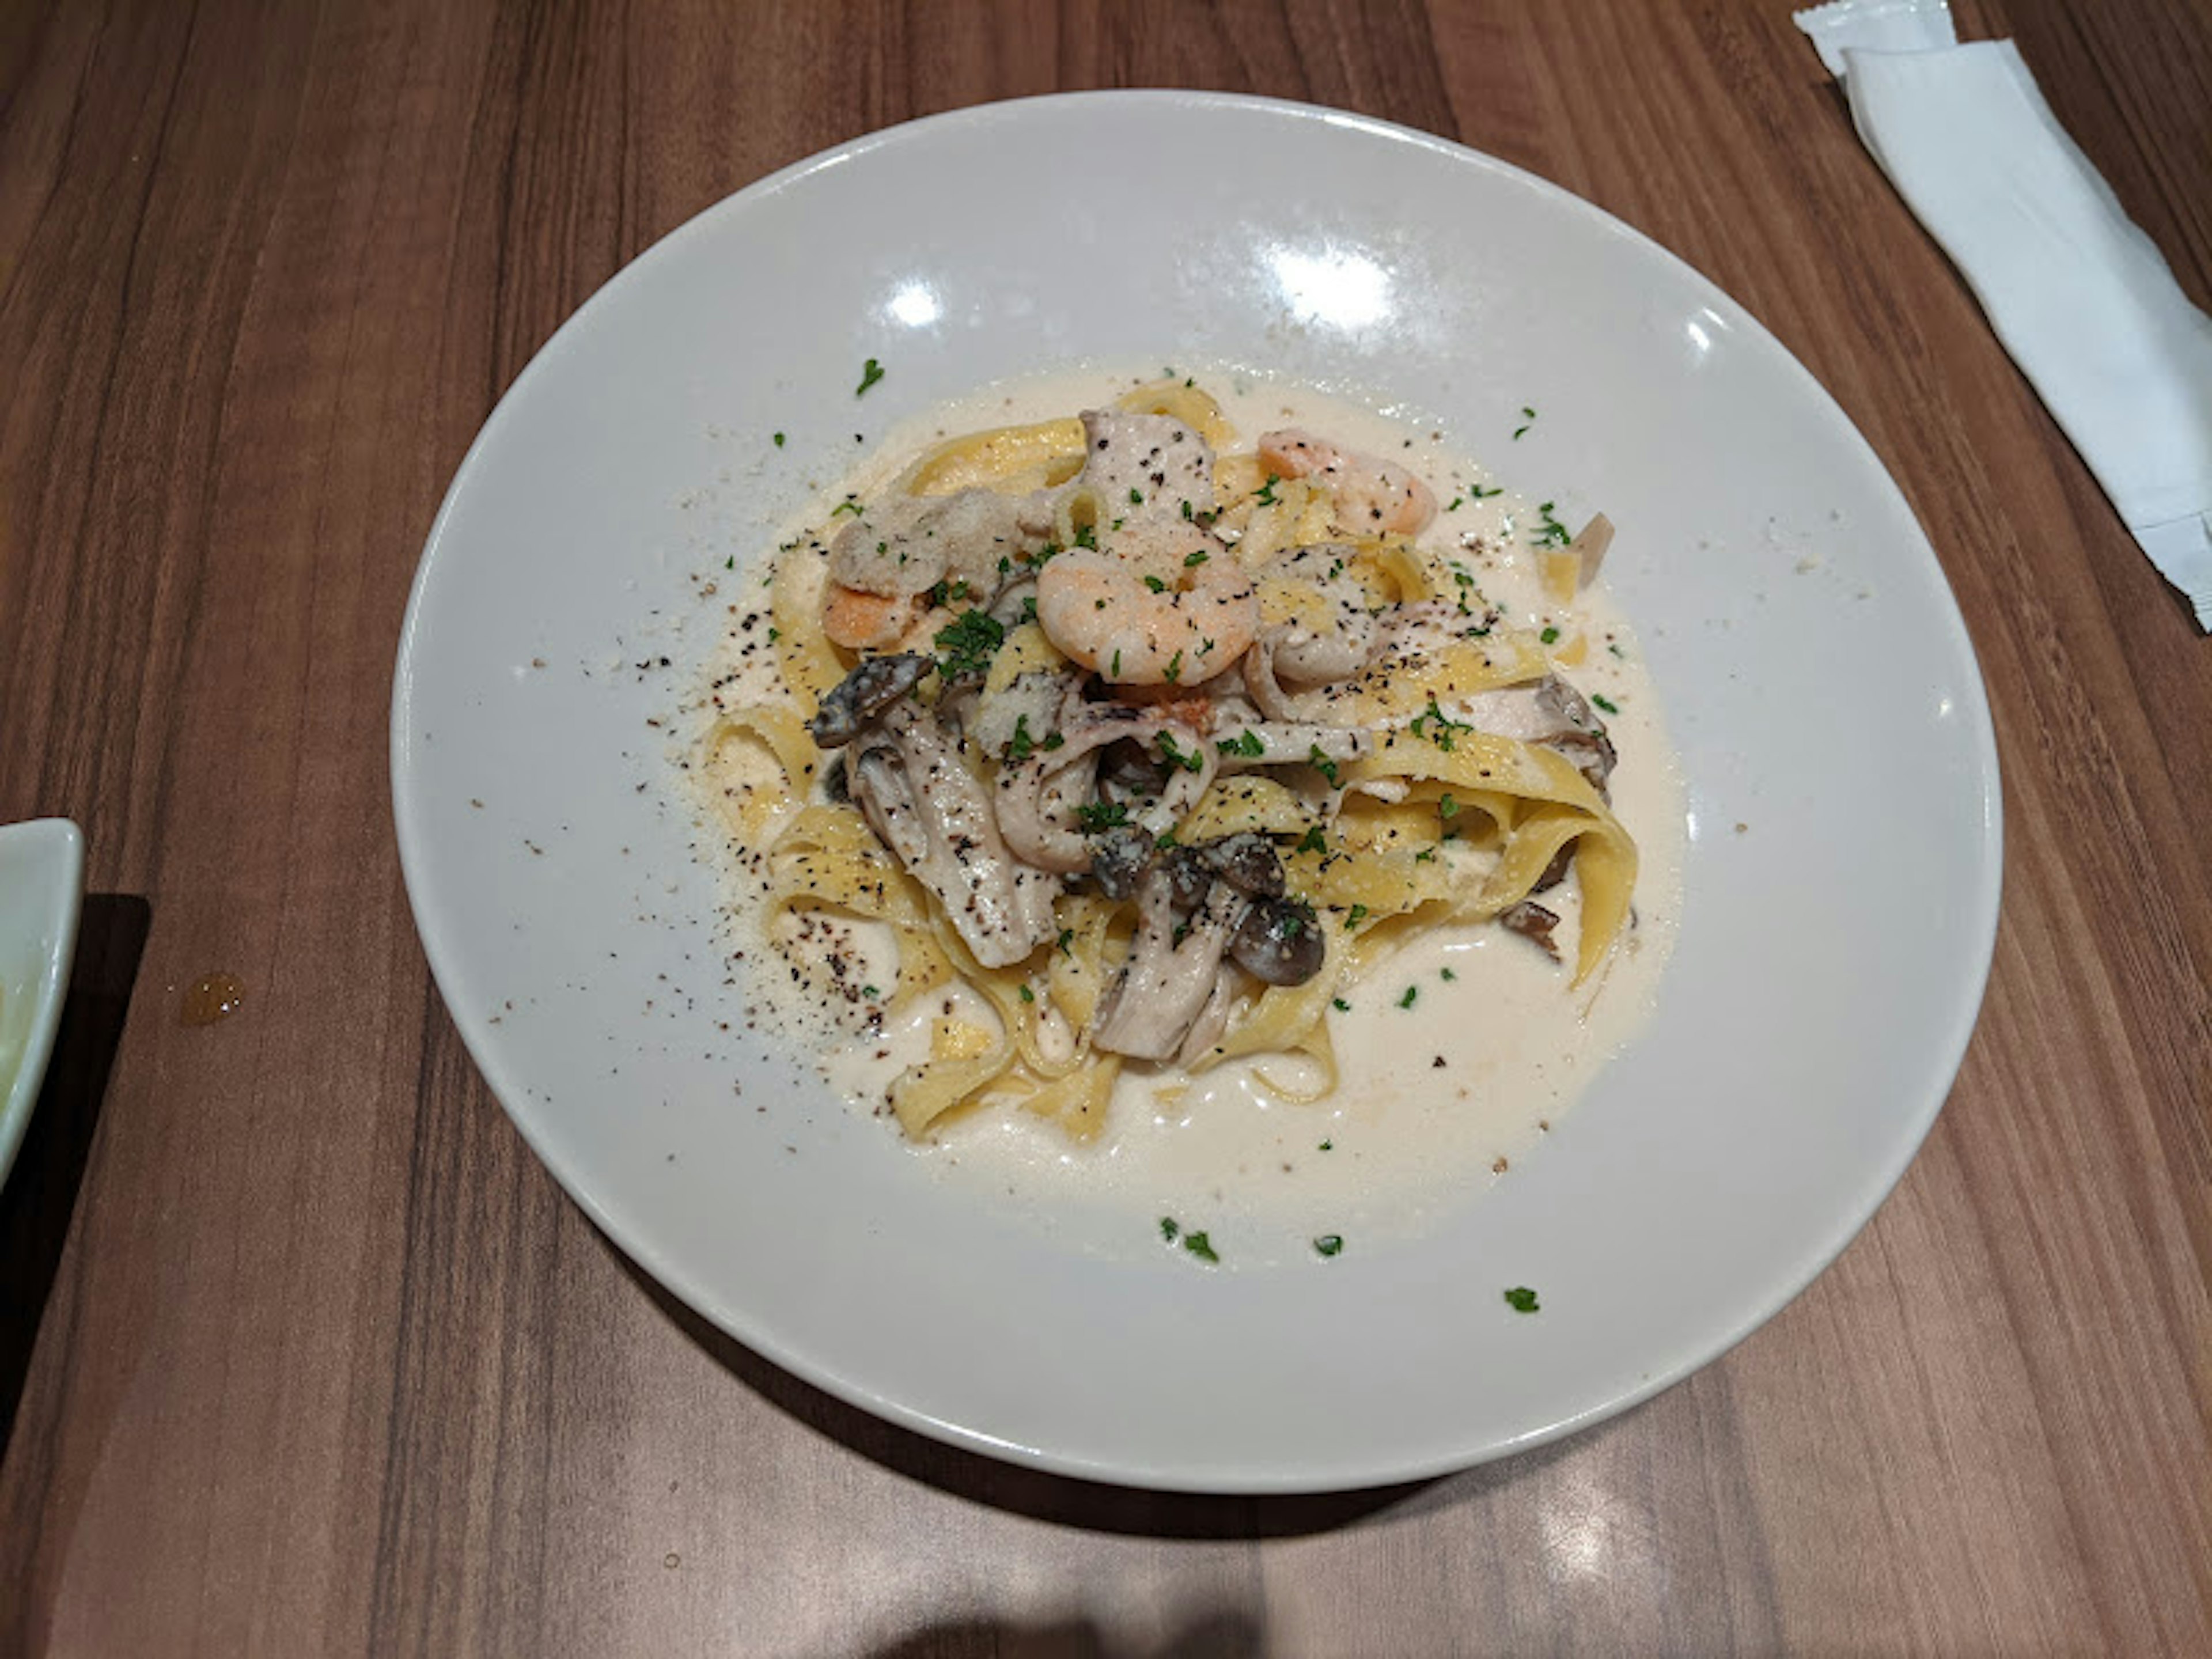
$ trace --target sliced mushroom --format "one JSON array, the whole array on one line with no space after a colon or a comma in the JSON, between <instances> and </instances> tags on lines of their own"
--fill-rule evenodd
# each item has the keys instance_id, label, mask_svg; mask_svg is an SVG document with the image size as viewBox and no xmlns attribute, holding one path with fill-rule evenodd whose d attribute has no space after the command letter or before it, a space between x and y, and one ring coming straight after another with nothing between
<instances>
[{"instance_id":1,"label":"sliced mushroom","mask_svg":"<svg viewBox=\"0 0 2212 1659\"><path fill-rule=\"evenodd\" d=\"M1257 900L1249 906L1231 944L1231 952L1237 963L1268 985L1290 986L1305 983L1322 969L1326 957L1326 944L1312 908L1301 901L1276 897Z\"/></svg>"},{"instance_id":2,"label":"sliced mushroom","mask_svg":"<svg viewBox=\"0 0 2212 1659\"><path fill-rule=\"evenodd\" d=\"M1552 675L1522 684L1480 693L1467 699L1454 718L1466 720L1484 732L1553 748L1569 760L1603 797L1616 760L1615 751L1589 702L1561 677Z\"/></svg>"},{"instance_id":3,"label":"sliced mushroom","mask_svg":"<svg viewBox=\"0 0 2212 1659\"><path fill-rule=\"evenodd\" d=\"M893 704L909 695L935 665L931 657L916 653L900 653L865 659L823 699L809 729L817 744L824 749L840 748L852 742L865 726Z\"/></svg>"},{"instance_id":4,"label":"sliced mushroom","mask_svg":"<svg viewBox=\"0 0 2212 1659\"><path fill-rule=\"evenodd\" d=\"M1556 963L1561 961L1561 953L1552 935L1561 919L1547 908L1524 898L1501 913L1498 919L1501 925L1538 945Z\"/></svg>"},{"instance_id":5,"label":"sliced mushroom","mask_svg":"<svg viewBox=\"0 0 2212 1659\"><path fill-rule=\"evenodd\" d=\"M1097 1012L1091 1036L1096 1049L1157 1061L1176 1054L1212 994L1225 951L1248 902L1224 884L1210 884L1204 902L1188 921L1178 921L1174 897L1176 882L1167 861L1157 861L1146 872L1138 889L1139 928L1128 961Z\"/></svg>"},{"instance_id":6,"label":"sliced mushroom","mask_svg":"<svg viewBox=\"0 0 2212 1659\"><path fill-rule=\"evenodd\" d=\"M907 870L934 893L964 943L984 967L1010 966L1057 935L1052 905L1060 886L1055 877L1011 858L995 821L989 796L929 714L908 702L898 702L865 731L854 746L848 767L850 793L878 836Z\"/></svg>"}]
</instances>

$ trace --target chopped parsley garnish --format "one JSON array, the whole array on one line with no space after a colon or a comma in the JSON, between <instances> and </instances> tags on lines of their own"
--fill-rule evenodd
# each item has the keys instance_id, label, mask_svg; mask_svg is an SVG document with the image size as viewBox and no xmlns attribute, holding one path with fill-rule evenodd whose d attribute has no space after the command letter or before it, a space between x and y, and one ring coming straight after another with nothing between
<instances>
[{"instance_id":1,"label":"chopped parsley garnish","mask_svg":"<svg viewBox=\"0 0 2212 1659\"><path fill-rule=\"evenodd\" d=\"M1534 538L1536 545L1542 547L1564 547L1572 540L1571 533L1553 515L1554 502L1546 501L1540 504L1538 510L1542 523Z\"/></svg>"},{"instance_id":2,"label":"chopped parsley garnish","mask_svg":"<svg viewBox=\"0 0 2212 1659\"><path fill-rule=\"evenodd\" d=\"M848 495L830 513L832 519L840 514L849 513L856 518L860 517L864 510L862 505L856 496ZM878 552L884 550L879 544Z\"/></svg>"},{"instance_id":3,"label":"chopped parsley garnish","mask_svg":"<svg viewBox=\"0 0 2212 1659\"><path fill-rule=\"evenodd\" d=\"M1162 757L1171 764L1193 773L1202 772L1206 764L1202 753L1195 750L1187 751L1181 749L1168 732L1163 732L1157 736L1157 745Z\"/></svg>"},{"instance_id":4,"label":"chopped parsley garnish","mask_svg":"<svg viewBox=\"0 0 2212 1659\"><path fill-rule=\"evenodd\" d=\"M1449 752L1455 748L1455 733L1473 732L1475 728L1469 723L1453 720L1443 713L1433 694L1423 713L1409 722L1409 728L1416 737L1426 737L1440 749Z\"/></svg>"},{"instance_id":5,"label":"chopped parsley garnish","mask_svg":"<svg viewBox=\"0 0 2212 1659\"><path fill-rule=\"evenodd\" d=\"M1151 592L1158 593L1165 591L1166 584L1161 578L1148 574L1142 578L1144 584Z\"/></svg>"},{"instance_id":6,"label":"chopped parsley garnish","mask_svg":"<svg viewBox=\"0 0 2212 1659\"><path fill-rule=\"evenodd\" d=\"M1006 751L1008 759L1016 763L1025 761L1032 753L1035 744L1028 728L1027 717L1025 714L1018 716L1016 726Z\"/></svg>"},{"instance_id":7,"label":"chopped parsley garnish","mask_svg":"<svg viewBox=\"0 0 2212 1659\"><path fill-rule=\"evenodd\" d=\"M1223 754L1235 755L1249 757L1255 757L1264 754L1266 746L1262 739L1255 732L1248 729L1234 739L1217 740L1217 750Z\"/></svg>"},{"instance_id":8,"label":"chopped parsley garnish","mask_svg":"<svg viewBox=\"0 0 2212 1659\"><path fill-rule=\"evenodd\" d=\"M1079 823L1085 831L1097 832L1126 825L1128 822L1128 808L1125 804L1115 802L1093 802L1078 805L1074 811Z\"/></svg>"},{"instance_id":9,"label":"chopped parsley garnish","mask_svg":"<svg viewBox=\"0 0 2212 1659\"><path fill-rule=\"evenodd\" d=\"M1479 485L1470 485L1468 489L1469 500L1479 501L1503 494L1504 490L1502 486L1492 487L1486 489Z\"/></svg>"},{"instance_id":10,"label":"chopped parsley garnish","mask_svg":"<svg viewBox=\"0 0 2212 1659\"><path fill-rule=\"evenodd\" d=\"M1370 913L1369 907L1355 902L1348 908L1344 927L1350 929L1366 919Z\"/></svg>"},{"instance_id":11,"label":"chopped parsley garnish","mask_svg":"<svg viewBox=\"0 0 2212 1659\"><path fill-rule=\"evenodd\" d=\"M1326 1139L1318 1145L1318 1150L1323 1152L1333 1152L1333 1140Z\"/></svg>"},{"instance_id":12,"label":"chopped parsley garnish","mask_svg":"<svg viewBox=\"0 0 2212 1659\"><path fill-rule=\"evenodd\" d=\"M879 988L872 983L861 986L860 994L863 999L872 1000L879 998L881 994Z\"/></svg>"},{"instance_id":13,"label":"chopped parsley garnish","mask_svg":"<svg viewBox=\"0 0 2212 1659\"><path fill-rule=\"evenodd\" d=\"M1440 978L1448 982L1455 981L1457 978L1456 972L1451 968L1448 966L1440 969Z\"/></svg>"},{"instance_id":14,"label":"chopped parsley garnish","mask_svg":"<svg viewBox=\"0 0 2212 1659\"><path fill-rule=\"evenodd\" d=\"M1517 1313L1532 1314L1540 1310L1537 1293L1528 1286L1509 1288L1503 1292L1505 1302Z\"/></svg>"},{"instance_id":15,"label":"chopped parsley garnish","mask_svg":"<svg viewBox=\"0 0 2212 1659\"><path fill-rule=\"evenodd\" d=\"M1274 494L1274 487L1280 480L1276 475L1269 475L1261 488L1255 493L1255 499L1260 505L1269 506L1276 504L1277 498Z\"/></svg>"},{"instance_id":16,"label":"chopped parsley garnish","mask_svg":"<svg viewBox=\"0 0 2212 1659\"><path fill-rule=\"evenodd\" d=\"M781 431L776 431L772 435L772 441L775 447L781 448L785 447L787 440L786 433Z\"/></svg>"},{"instance_id":17,"label":"chopped parsley garnish","mask_svg":"<svg viewBox=\"0 0 2212 1659\"><path fill-rule=\"evenodd\" d=\"M1159 1229L1164 1241L1172 1244L1176 1239L1180 1231L1178 1224L1173 1218L1163 1217L1159 1222Z\"/></svg>"},{"instance_id":18,"label":"chopped parsley garnish","mask_svg":"<svg viewBox=\"0 0 2212 1659\"><path fill-rule=\"evenodd\" d=\"M947 679L986 670L993 656L1003 642L1006 631L1002 624L981 608L964 612L935 635L933 641L941 654L939 665L940 673Z\"/></svg>"},{"instance_id":19,"label":"chopped parsley garnish","mask_svg":"<svg viewBox=\"0 0 2212 1659\"><path fill-rule=\"evenodd\" d=\"M1034 1004L1036 1000L1034 993L1030 986L1024 984L1018 988L1019 998L1025 1004Z\"/></svg>"},{"instance_id":20,"label":"chopped parsley garnish","mask_svg":"<svg viewBox=\"0 0 2212 1659\"><path fill-rule=\"evenodd\" d=\"M1441 796L1438 802L1439 817L1448 820L1456 816L1460 809L1459 805L1452 795L1446 793Z\"/></svg>"},{"instance_id":21,"label":"chopped parsley garnish","mask_svg":"<svg viewBox=\"0 0 2212 1659\"><path fill-rule=\"evenodd\" d=\"M1329 758L1316 742L1310 747L1309 762L1326 780L1333 787L1339 787L1339 774L1337 763Z\"/></svg>"},{"instance_id":22,"label":"chopped parsley garnish","mask_svg":"<svg viewBox=\"0 0 2212 1659\"><path fill-rule=\"evenodd\" d=\"M769 642L772 644L777 641L781 636L781 629L772 624L767 630L766 636Z\"/></svg>"},{"instance_id":23,"label":"chopped parsley garnish","mask_svg":"<svg viewBox=\"0 0 2212 1659\"><path fill-rule=\"evenodd\" d=\"M1064 736L1057 730L1048 734L1040 745L1042 749L1048 752L1061 748L1065 741Z\"/></svg>"},{"instance_id":24,"label":"chopped parsley garnish","mask_svg":"<svg viewBox=\"0 0 2212 1659\"><path fill-rule=\"evenodd\" d=\"M1322 827L1316 824L1309 828L1296 846L1295 850L1300 852L1309 852L1325 855L1328 850L1326 840Z\"/></svg>"},{"instance_id":25,"label":"chopped parsley garnish","mask_svg":"<svg viewBox=\"0 0 2212 1659\"><path fill-rule=\"evenodd\" d=\"M884 377L884 372L877 360L871 356L865 362L862 376L855 392L856 397L862 395L878 381Z\"/></svg>"},{"instance_id":26,"label":"chopped parsley garnish","mask_svg":"<svg viewBox=\"0 0 2212 1659\"><path fill-rule=\"evenodd\" d=\"M1197 550L1188 555L1183 562L1186 568L1194 568L1202 565L1207 562L1209 556L1206 550Z\"/></svg>"},{"instance_id":27,"label":"chopped parsley garnish","mask_svg":"<svg viewBox=\"0 0 2212 1659\"><path fill-rule=\"evenodd\" d=\"M1312 1243L1317 1253L1323 1257L1334 1257L1341 1252L1344 1242L1340 1235L1330 1234L1316 1237Z\"/></svg>"},{"instance_id":28,"label":"chopped parsley garnish","mask_svg":"<svg viewBox=\"0 0 2212 1659\"><path fill-rule=\"evenodd\" d=\"M1513 440L1518 441L1534 422L1537 411L1532 406L1523 406L1521 412L1523 417L1523 422L1511 434Z\"/></svg>"},{"instance_id":29,"label":"chopped parsley garnish","mask_svg":"<svg viewBox=\"0 0 2212 1659\"><path fill-rule=\"evenodd\" d=\"M1456 495L1444 507L1443 511L1448 512L1455 511L1463 503L1465 497L1462 495Z\"/></svg>"},{"instance_id":30,"label":"chopped parsley garnish","mask_svg":"<svg viewBox=\"0 0 2212 1659\"><path fill-rule=\"evenodd\" d=\"M1331 997L1328 1000L1328 1006L1340 1014L1349 1014L1352 1011L1352 1005L1340 997ZM1328 1150L1328 1145L1324 1142L1321 1149L1325 1152Z\"/></svg>"},{"instance_id":31,"label":"chopped parsley garnish","mask_svg":"<svg viewBox=\"0 0 2212 1659\"><path fill-rule=\"evenodd\" d=\"M941 608L950 601L968 598L970 594L969 586L964 579L954 579L948 581L941 580L925 591L925 598L932 608Z\"/></svg>"},{"instance_id":32,"label":"chopped parsley garnish","mask_svg":"<svg viewBox=\"0 0 2212 1659\"><path fill-rule=\"evenodd\" d=\"M1072 956L1073 929L1061 929L1057 938L1056 945L1063 955Z\"/></svg>"},{"instance_id":33,"label":"chopped parsley garnish","mask_svg":"<svg viewBox=\"0 0 2212 1659\"><path fill-rule=\"evenodd\" d=\"M1179 684L1183 653L1179 649L1173 655L1162 673L1164 682L1170 684ZM1189 769L1197 770L1196 766Z\"/></svg>"},{"instance_id":34,"label":"chopped parsley garnish","mask_svg":"<svg viewBox=\"0 0 2212 1659\"><path fill-rule=\"evenodd\" d=\"M1590 700L1595 706L1609 714L1617 715L1620 711L1617 705L1601 694L1594 694Z\"/></svg>"},{"instance_id":35,"label":"chopped parsley garnish","mask_svg":"<svg viewBox=\"0 0 2212 1659\"><path fill-rule=\"evenodd\" d=\"M1548 645L1556 643L1559 637L1559 629L1555 626L1547 626L1540 631L1539 635L1540 642Z\"/></svg>"},{"instance_id":36,"label":"chopped parsley garnish","mask_svg":"<svg viewBox=\"0 0 2212 1659\"><path fill-rule=\"evenodd\" d=\"M1187 1233L1182 1242L1186 1251L1209 1264L1218 1264L1219 1257L1211 1244L1206 1232L1201 1231Z\"/></svg>"},{"instance_id":37,"label":"chopped parsley garnish","mask_svg":"<svg viewBox=\"0 0 2212 1659\"><path fill-rule=\"evenodd\" d=\"M1414 856L1414 862L1432 862L1436 857L1436 849L1432 848L1425 848L1418 851Z\"/></svg>"},{"instance_id":38,"label":"chopped parsley garnish","mask_svg":"<svg viewBox=\"0 0 2212 1659\"><path fill-rule=\"evenodd\" d=\"M1410 1009L1414 1004L1417 999L1419 988L1415 986L1409 986L1395 1005L1401 1009Z\"/></svg>"},{"instance_id":39,"label":"chopped parsley garnish","mask_svg":"<svg viewBox=\"0 0 2212 1659\"><path fill-rule=\"evenodd\" d=\"M1073 540L1073 545L1095 551L1097 546L1095 524L1085 524L1077 529Z\"/></svg>"},{"instance_id":40,"label":"chopped parsley garnish","mask_svg":"<svg viewBox=\"0 0 2212 1659\"><path fill-rule=\"evenodd\" d=\"M1141 505L1144 499L1141 489L1136 487L1132 487L1128 493L1128 501L1131 505Z\"/></svg>"},{"instance_id":41,"label":"chopped parsley garnish","mask_svg":"<svg viewBox=\"0 0 2212 1659\"><path fill-rule=\"evenodd\" d=\"M1188 522L1194 520L1194 511L1190 501L1184 498L1180 504L1181 517Z\"/></svg>"}]
</instances>

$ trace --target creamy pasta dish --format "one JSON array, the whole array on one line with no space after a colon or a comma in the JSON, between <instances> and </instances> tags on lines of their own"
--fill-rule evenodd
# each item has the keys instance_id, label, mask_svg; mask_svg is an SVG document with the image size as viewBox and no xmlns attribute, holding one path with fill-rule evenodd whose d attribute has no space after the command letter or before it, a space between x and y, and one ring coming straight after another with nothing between
<instances>
[{"instance_id":1,"label":"creamy pasta dish","mask_svg":"<svg viewBox=\"0 0 2212 1659\"><path fill-rule=\"evenodd\" d=\"M763 932L823 994L927 1032L884 1086L888 1108L915 1138L983 1107L1013 1106L1082 1141L1099 1134L1121 1080L1139 1073L1177 1086L1236 1061L1285 1099L1324 1098L1339 1083L1332 1020L1358 996L1398 998L1377 969L1409 942L1444 930L1493 929L1553 978L1557 998L1589 994L1633 936L1639 849L1612 805L1617 705L1576 681L1620 646L1577 620L1613 532L1602 516L1569 526L1546 504L1507 527L1540 611L1492 602L1484 538L1462 529L1464 500L1502 492L1421 476L1409 459L1315 423L1239 431L1201 386L1169 379L1047 418L939 436L878 465L813 527L779 550L765 607L745 623L747 650L769 671L717 679L701 768L763 894ZM864 981L846 929L860 926L892 947L884 969Z\"/></svg>"}]
</instances>

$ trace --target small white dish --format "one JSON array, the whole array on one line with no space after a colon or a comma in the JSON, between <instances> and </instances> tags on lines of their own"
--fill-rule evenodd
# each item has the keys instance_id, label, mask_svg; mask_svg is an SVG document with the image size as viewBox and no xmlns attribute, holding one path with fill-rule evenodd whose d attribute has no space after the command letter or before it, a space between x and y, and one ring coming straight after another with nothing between
<instances>
[{"instance_id":1,"label":"small white dish","mask_svg":"<svg viewBox=\"0 0 2212 1659\"><path fill-rule=\"evenodd\" d=\"M40 1088L60 1020L74 952L82 894L84 853L82 832L69 820L46 818L0 827L0 1182L4 1182L22 1139Z\"/></svg>"},{"instance_id":2,"label":"small white dish","mask_svg":"<svg viewBox=\"0 0 2212 1659\"><path fill-rule=\"evenodd\" d=\"M1181 1490L1295 1492L1401 1481L1529 1447L1616 1413L1722 1353L1798 1293L1874 1213L1933 1123L1975 1023L1998 911L2000 796L1992 727L1972 652L1940 568L1897 487L1833 400L1747 312L1676 258L1555 186L1453 144L1341 112L1216 94L1085 94L971 109L864 138L781 173L702 214L638 259L568 322L514 384L465 460L423 551L396 672L391 737L398 846L427 956L462 1037L524 1135L592 1219L672 1291L759 1352L860 1407L967 1447L1064 1473ZM1681 754L1690 801L1683 924L1654 1022L1513 1176L1419 1236L1298 1267L1206 1270L1158 1247L1054 1237L921 1168L891 1132L833 1096L799 1052L749 1024L714 928L717 891L670 773L668 715L703 658L731 584L757 579L780 526L836 482L891 423L1003 378L1130 361L1268 374L1432 422L1513 483L1620 527L1607 577L1637 623ZM1536 1287L1542 1313L1514 1313L1501 1291ZM856 397L864 359L886 375Z\"/></svg>"}]
</instances>

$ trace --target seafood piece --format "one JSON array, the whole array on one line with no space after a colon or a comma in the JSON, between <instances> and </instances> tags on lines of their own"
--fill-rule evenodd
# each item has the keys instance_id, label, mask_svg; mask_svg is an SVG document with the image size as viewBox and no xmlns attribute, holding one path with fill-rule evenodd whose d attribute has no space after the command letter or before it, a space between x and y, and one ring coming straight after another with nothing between
<instances>
[{"instance_id":1,"label":"seafood piece","mask_svg":"<svg viewBox=\"0 0 2212 1659\"><path fill-rule=\"evenodd\" d=\"M1196 684L1229 669L1251 645L1258 627L1258 605L1249 576L1228 556L1171 566L1172 575L1147 570L1142 562L1104 550L1075 549L1053 558L1037 577L1037 620L1060 652L1115 685Z\"/></svg>"},{"instance_id":2,"label":"seafood piece","mask_svg":"<svg viewBox=\"0 0 2212 1659\"><path fill-rule=\"evenodd\" d=\"M864 508L841 531L831 546L823 607L823 630L836 645L856 650L878 648L902 639L932 605L947 597L988 603L1040 556L1052 532L1056 497L1053 492L1010 497L986 489L973 488L938 498L896 495L879 507Z\"/></svg>"},{"instance_id":3,"label":"seafood piece","mask_svg":"<svg viewBox=\"0 0 2212 1659\"><path fill-rule=\"evenodd\" d=\"M1348 535L1418 534L1436 515L1436 499L1425 483L1407 470L1387 460L1344 450L1300 428L1281 428L1261 435L1257 448L1263 464L1282 477L1316 477L1334 492L1336 527Z\"/></svg>"}]
</instances>

